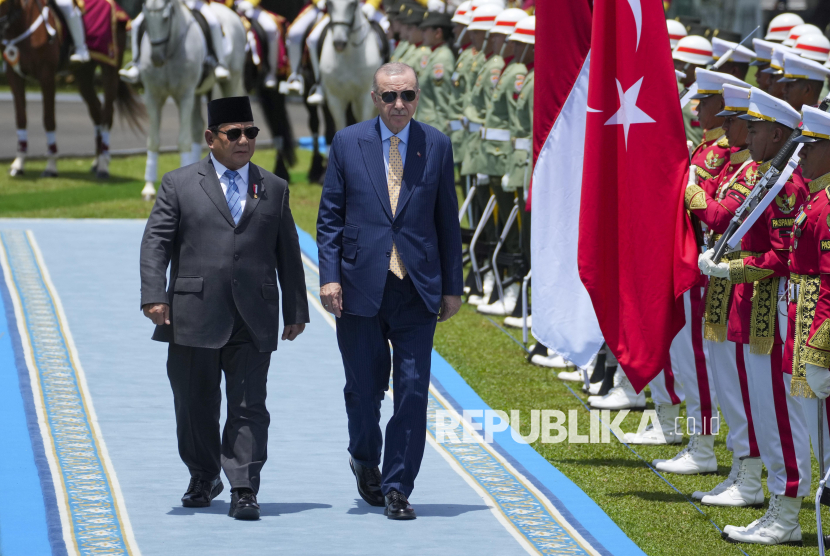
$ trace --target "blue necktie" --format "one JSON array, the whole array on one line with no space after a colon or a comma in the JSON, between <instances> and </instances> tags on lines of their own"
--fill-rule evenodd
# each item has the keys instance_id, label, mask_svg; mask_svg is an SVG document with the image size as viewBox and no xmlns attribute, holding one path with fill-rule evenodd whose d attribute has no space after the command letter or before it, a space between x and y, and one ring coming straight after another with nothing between
<instances>
[{"instance_id":1,"label":"blue necktie","mask_svg":"<svg viewBox=\"0 0 830 556\"><path fill-rule=\"evenodd\" d=\"M242 213L242 207L240 195L235 179L240 176L238 172L230 170L225 170L224 175L228 180L228 185L226 193L226 200L235 224L238 224Z\"/></svg>"}]
</instances>

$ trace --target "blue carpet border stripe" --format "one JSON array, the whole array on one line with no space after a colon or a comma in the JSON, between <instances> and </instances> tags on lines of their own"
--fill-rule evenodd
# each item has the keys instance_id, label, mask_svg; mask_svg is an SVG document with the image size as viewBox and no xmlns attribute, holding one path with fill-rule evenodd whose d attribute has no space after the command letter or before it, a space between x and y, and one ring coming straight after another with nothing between
<instances>
[{"instance_id":1,"label":"blue carpet border stripe","mask_svg":"<svg viewBox=\"0 0 830 556\"><path fill-rule=\"evenodd\" d=\"M2 269L0 269L0 298L4 307L4 311L0 318L5 318L10 338L14 358L15 370L17 374L27 425L28 432L46 510L46 529L53 556L67 556L67 551L63 540L62 527L57 507L57 502L51 473L46 456L35 407L28 368L25 359L13 304Z\"/></svg>"},{"instance_id":2,"label":"blue carpet border stripe","mask_svg":"<svg viewBox=\"0 0 830 556\"><path fill-rule=\"evenodd\" d=\"M494 442L491 446L543 493L560 513L595 550L604 556L641 556L645 554L590 497L529 445L520 444L514 441L509 430L494 434ZM432 383L459 414L465 409L491 409L439 353L433 351ZM298 227L300 246L304 254L317 265L319 264L316 242L308 233ZM608 546L614 547L609 551Z\"/></svg>"}]
</instances>

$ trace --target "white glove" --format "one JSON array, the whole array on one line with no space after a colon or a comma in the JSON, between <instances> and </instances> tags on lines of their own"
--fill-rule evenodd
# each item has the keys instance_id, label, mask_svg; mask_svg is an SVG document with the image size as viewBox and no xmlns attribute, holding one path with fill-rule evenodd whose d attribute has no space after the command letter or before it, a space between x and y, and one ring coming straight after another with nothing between
<instances>
[{"instance_id":1,"label":"white glove","mask_svg":"<svg viewBox=\"0 0 830 556\"><path fill-rule=\"evenodd\" d=\"M714 249L710 249L699 256L698 263L699 268L703 274L710 276L722 278L729 278L729 263L723 263L715 264L713 260L714 254Z\"/></svg>"},{"instance_id":2,"label":"white glove","mask_svg":"<svg viewBox=\"0 0 830 556\"><path fill-rule=\"evenodd\" d=\"M502 187L507 187L509 184L509 175L507 174L502 177L501 184Z\"/></svg>"},{"instance_id":3,"label":"white glove","mask_svg":"<svg viewBox=\"0 0 830 556\"><path fill-rule=\"evenodd\" d=\"M819 399L824 399L830 396L830 370L813 364L807 363L806 366L806 379L808 384Z\"/></svg>"},{"instance_id":4,"label":"white glove","mask_svg":"<svg viewBox=\"0 0 830 556\"><path fill-rule=\"evenodd\" d=\"M246 0L243 0L237 4L236 8L238 13L243 14L247 14L253 12L254 7L252 3Z\"/></svg>"},{"instance_id":5,"label":"white glove","mask_svg":"<svg viewBox=\"0 0 830 556\"><path fill-rule=\"evenodd\" d=\"M477 173L476 176L477 184L480 185L488 185L490 181L489 176L488 174Z\"/></svg>"},{"instance_id":6,"label":"white glove","mask_svg":"<svg viewBox=\"0 0 830 556\"><path fill-rule=\"evenodd\" d=\"M695 149L695 147L692 141L686 140L688 141L686 143L689 154L690 158Z\"/></svg>"},{"instance_id":7,"label":"white glove","mask_svg":"<svg viewBox=\"0 0 830 556\"><path fill-rule=\"evenodd\" d=\"M376 13L376 9L370 4L365 3L360 6L363 12L367 19L372 20Z\"/></svg>"},{"instance_id":8,"label":"white glove","mask_svg":"<svg viewBox=\"0 0 830 556\"><path fill-rule=\"evenodd\" d=\"M688 181L688 185L697 185L698 183L698 175L696 171L698 167L695 165L690 165L690 169Z\"/></svg>"}]
</instances>

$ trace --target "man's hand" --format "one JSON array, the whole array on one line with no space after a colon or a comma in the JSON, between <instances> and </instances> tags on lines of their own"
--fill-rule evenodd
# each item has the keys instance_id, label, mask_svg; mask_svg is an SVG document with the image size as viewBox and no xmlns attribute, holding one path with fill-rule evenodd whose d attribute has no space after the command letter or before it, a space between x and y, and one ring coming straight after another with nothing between
<instances>
[{"instance_id":1,"label":"man's hand","mask_svg":"<svg viewBox=\"0 0 830 556\"><path fill-rule=\"evenodd\" d=\"M813 364L807 363L806 366L806 379L810 387L819 399L826 399L830 394L830 370Z\"/></svg>"},{"instance_id":2,"label":"man's hand","mask_svg":"<svg viewBox=\"0 0 830 556\"><path fill-rule=\"evenodd\" d=\"M285 325L281 338L283 341L287 340L292 341L300 335L304 330L305 324L301 323L299 324Z\"/></svg>"},{"instance_id":3,"label":"man's hand","mask_svg":"<svg viewBox=\"0 0 830 556\"><path fill-rule=\"evenodd\" d=\"M438 322L444 322L448 320L452 317L459 311L462 301L460 296L446 296L445 294L442 298Z\"/></svg>"},{"instance_id":4,"label":"man's hand","mask_svg":"<svg viewBox=\"0 0 830 556\"><path fill-rule=\"evenodd\" d=\"M320 289L320 299L325 310L333 314L335 317L340 318L342 313L342 291L340 283L329 283L324 285Z\"/></svg>"},{"instance_id":5,"label":"man's hand","mask_svg":"<svg viewBox=\"0 0 830 556\"><path fill-rule=\"evenodd\" d=\"M729 278L730 275L728 263L720 263L716 264L713 260L714 256L714 249L708 249L707 251L699 256L698 264L699 268L703 274L710 276L722 278Z\"/></svg>"},{"instance_id":6,"label":"man's hand","mask_svg":"<svg viewBox=\"0 0 830 556\"><path fill-rule=\"evenodd\" d=\"M156 304L147 304L142 307L145 316L151 320L156 325L170 325L169 315L170 317L170 309L168 304L158 303Z\"/></svg>"}]
</instances>

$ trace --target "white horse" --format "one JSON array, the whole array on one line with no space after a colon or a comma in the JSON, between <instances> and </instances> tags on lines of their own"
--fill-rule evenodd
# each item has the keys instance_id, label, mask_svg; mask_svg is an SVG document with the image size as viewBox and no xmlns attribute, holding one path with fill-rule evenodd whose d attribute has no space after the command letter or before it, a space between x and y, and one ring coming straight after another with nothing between
<instances>
[{"instance_id":1,"label":"white horse","mask_svg":"<svg viewBox=\"0 0 830 556\"><path fill-rule=\"evenodd\" d=\"M155 197L160 141L159 132L162 108L168 97L172 97L179 108L179 126L178 145L182 167L200 160L205 125L201 108L201 96L211 90L217 83L213 72L209 71L201 84L203 65L208 54L207 44L203 33L191 12L180 0L147 0L143 7L146 29L141 46L138 64L145 89L144 98L150 124L147 146L147 158L142 196L146 201ZM224 5L213 2L209 4L221 23L227 42L231 48L227 60L230 79L218 84L221 90L219 97L244 95L243 74L245 59L246 31L238 15Z\"/></svg>"},{"instance_id":2,"label":"white horse","mask_svg":"<svg viewBox=\"0 0 830 556\"><path fill-rule=\"evenodd\" d=\"M338 130L346 127L346 109L351 104L353 114L358 122L368 120L376 114L374 105L369 94L374 73L383 63L382 48L365 15L360 8L357 0L326 0L331 21L322 48L320 58L320 78L327 104Z\"/></svg>"}]
</instances>

